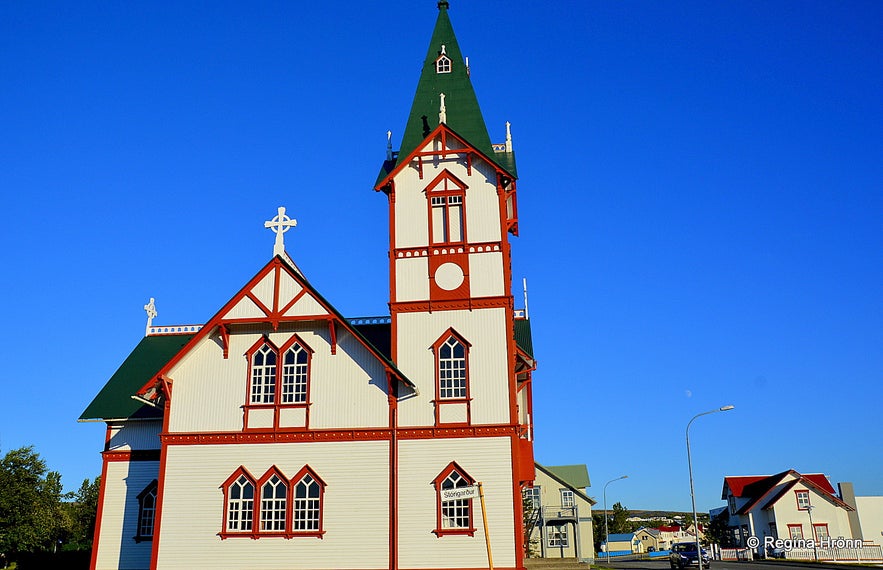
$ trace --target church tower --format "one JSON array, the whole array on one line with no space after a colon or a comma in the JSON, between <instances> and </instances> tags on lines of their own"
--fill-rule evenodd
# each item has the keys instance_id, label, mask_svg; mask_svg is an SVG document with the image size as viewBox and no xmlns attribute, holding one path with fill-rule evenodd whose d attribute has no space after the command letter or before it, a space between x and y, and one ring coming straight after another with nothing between
<instances>
[{"instance_id":1,"label":"church tower","mask_svg":"<svg viewBox=\"0 0 883 570\"><path fill-rule=\"evenodd\" d=\"M512 290L510 235L517 235L516 169L508 123L504 144L492 144L470 80L470 69L462 54L448 15L448 1L440 0L437 19L398 153L390 146L375 188L388 196L390 223L390 295L392 359L416 386L414 395L400 395L395 408L397 512L398 565L403 568L419 567L419 557L446 559L452 568L480 566L485 550L482 527L473 520L471 503L442 500L441 490L482 482L486 496L492 549L500 567L521 567L523 552L521 490L533 478L530 379L533 361L529 345L529 327L523 313L515 311ZM426 526L403 506L420 501L430 491L439 495L434 537L414 531ZM425 488L429 479L435 488Z\"/></svg>"}]
</instances>

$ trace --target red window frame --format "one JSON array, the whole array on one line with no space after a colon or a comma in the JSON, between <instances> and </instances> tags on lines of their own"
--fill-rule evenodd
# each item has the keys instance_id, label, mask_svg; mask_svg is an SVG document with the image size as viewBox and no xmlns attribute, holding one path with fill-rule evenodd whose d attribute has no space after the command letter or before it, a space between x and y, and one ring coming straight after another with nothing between
<instances>
[{"instance_id":1,"label":"red window frame","mask_svg":"<svg viewBox=\"0 0 883 570\"><path fill-rule=\"evenodd\" d=\"M797 504L797 509L803 511L807 510L810 505L810 494L808 490L795 490L795 496ZM805 506L801 506L801 497L806 497L806 502Z\"/></svg>"},{"instance_id":2,"label":"red window frame","mask_svg":"<svg viewBox=\"0 0 883 570\"><path fill-rule=\"evenodd\" d=\"M431 246L442 246L454 244L463 244L467 242L466 221L466 202L465 197L468 186L446 169L429 183L424 190L427 199L428 231L428 241ZM436 240L434 209L433 198L443 199L443 230L444 239ZM460 234L459 239L450 239L451 220L450 215L450 208L455 205L459 205L460 217ZM451 197L455 200L460 199L458 204L452 203Z\"/></svg>"},{"instance_id":3,"label":"red window frame","mask_svg":"<svg viewBox=\"0 0 883 570\"><path fill-rule=\"evenodd\" d=\"M256 480L244 467L240 467L222 483L221 487L223 491L224 498L223 509L222 530L219 536L223 539L242 536L253 538L258 538L257 519L258 509L259 491ZM252 491L251 528L247 530L229 530L229 518L230 491L231 487L241 478L239 477L244 477L252 486Z\"/></svg>"},{"instance_id":4,"label":"red window frame","mask_svg":"<svg viewBox=\"0 0 883 570\"><path fill-rule=\"evenodd\" d=\"M800 539L804 538L803 537L802 524L788 524L789 538L793 540ZM798 535L800 536L795 536L795 530Z\"/></svg>"},{"instance_id":5,"label":"red window frame","mask_svg":"<svg viewBox=\"0 0 883 570\"><path fill-rule=\"evenodd\" d=\"M137 531L134 540L138 543L146 541L152 541L155 529L154 525L156 521L158 481L155 479L145 487L137 496L139 506L137 524ZM141 532L144 527L144 518L147 511L145 508L145 500L152 496L153 504L149 509L151 520L149 535Z\"/></svg>"},{"instance_id":6,"label":"red window frame","mask_svg":"<svg viewBox=\"0 0 883 570\"><path fill-rule=\"evenodd\" d=\"M326 483L307 465L300 469L294 477L288 479L281 470L274 465L261 477L257 479L241 466L228 477L221 486L224 501L222 525L222 530L218 535L221 539L236 538L249 538L253 539L277 537L288 539L296 537L313 537L322 538L325 533L324 526L324 496ZM300 530L294 529L295 502L298 486L308 475L319 487L318 507L318 529ZM230 489L242 476L252 485L253 491L251 517L251 528L247 530L229 530ZM262 530L263 494L264 487L275 475L285 490L285 517L283 529Z\"/></svg>"},{"instance_id":7,"label":"red window frame","mask_svg":"<svg viewBox=\"0 0 883 570\"><path fill-rule=\"evenodd\" d=\"M827 523L813 523L813 538L817 543L823 540L830 539L830 535ZM824 529L824 537L820 537L818 532L820 529Z\"/></svg>"},{"instance_id":8,"label":"red window frame","mask_svg":"<svg viewBox=\"0 0 883 570\"><path fill-rule=\"evenodd\" d=\"M439 537L450 535L463 535L474 536L476 531L474 521L474 506L472 502L475 499L463 499L463 501L468 501L468 527L443 527L443 503L441 497L441 493L444 482L451 474L456 472L462 480L466 481L466 485L458 485L458 487L474 485L475 481L466 471L455 462L451 462L439 474L433 481L436 491L436 507L437 517L436 528L432 531Z\"/></svg>"},{"instance_id":9,"label":"red window frame","mask_svg":"<svg viewBox=\"0 0 883 570\"><path fill-rule=\"evenodd\" d=\"M324 525L324 496L326 485L324 481L306 464L291 480L291 491L290 495L291 511L292 515L289 522L292 535L303 536L312 536L321 538L325 534ZM317 484L319 493L318 500L318 528L314 529L295 529L296 517L299 509L297 503L298 499L298 487L307 477L311 478L313 482Z\"/></svg>"},{"instance_id":10,"label":"red window frame","mask_svg":"<svg viewBox=\"0 0 883 570\"><path fill-rule=\"evenodd\" d=\"M254 430L269 429L280 429L280 410L288 408L306 408L306 418L304 427L299 429L305 429L309 426L310 390L312 370L312 358L314 351L299 335L294 334L278 348L266 335L258 340L245 354L248 363L246 396L244 429ZM295 344L299 345L306 355L306 385L304 391L304 400L282 403L285 372L285 360L286 354ZM276 358L273 397L273 402L252 403L252 394L254 375L254 357L265 347L272 351ZM260 410L269 409L274 411L272 428L248 428L248 415L251 410Z\"/></svg>"},{"instance_id":11,"label":"red window frame","mask_svg":"<svg viewBox=\"0 0 883 570\"><path fill-rule=\"evenodd\" d=\"M439 337L431 347L434 355L435 387L435 398L433 402L435 406L435 417L436 425L441 424L440 407L447 404L457 404L466 406L466 425L471 424L471 401L470 378L470 356L471 344L453 328L449 328L446 332ZM452 339L464 347L464 371L465 395L461 397L442 397L442 368L441 349Z\"/></svg>"}]
</instances>

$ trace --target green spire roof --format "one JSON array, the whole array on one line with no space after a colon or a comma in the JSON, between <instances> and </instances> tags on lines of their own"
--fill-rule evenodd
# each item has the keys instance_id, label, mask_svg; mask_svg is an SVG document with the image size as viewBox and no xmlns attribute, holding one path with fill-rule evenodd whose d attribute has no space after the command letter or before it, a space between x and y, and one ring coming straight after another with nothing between
<instances>
[{"instance_id":1,"label":"green spire roof","mask_svg":"<svg viewBox=\"0 0 883 570\"><path fill-rule=\"evenodd\" d=\"M448 15L448 3L443 0L438 3L439 13L422 70L399 152L399 159L403 159L416 148L439 123L440 93L445 94L446 124L478 150L490 157L494 156L488 132L461 52ZM436 61L444 56L450 60L450 72L437 72Z\"/></svg>"}]
</instances>

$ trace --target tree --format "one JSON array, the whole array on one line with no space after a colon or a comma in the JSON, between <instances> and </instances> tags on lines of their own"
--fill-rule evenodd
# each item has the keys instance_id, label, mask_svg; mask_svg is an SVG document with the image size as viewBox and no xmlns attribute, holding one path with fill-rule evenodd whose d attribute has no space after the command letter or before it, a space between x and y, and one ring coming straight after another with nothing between
<instances>
[{"instance_id":1,"label":"tree","mask_svg":"<svg viewBox=\"0 0 883 570\"><path fill-rule=\"evenodd\" d=\"M70 521L62 506L62 487L60 473L48 470L45 463L31 446L9 451L0 461L0 553L13 557L22 552L50 551L54 549L57 540L65 534Z\"/></svg>"},{"instance_id":2,"label":"tree","mask_svg":"<svg viewBox=\"0 0 883 570\"><path fill-rule=\"evenodd\" d=\"M628 533L635 531L635 525L631 522L627 520L631 515L630 511L623 506L619 501L613 505L612 512L612 516L609 522L609 534Z\"/></svg>"},{"instance_id":3,"label":"tree","mask_svg":"<svg viewBox=\"0 0 883 570\"><path fill-rule=\"evenodd\" d=\"M723 547L731 546L730 542L729 523L729 515L727 510L723 510L712 519L707 529L706 538L708 542L721 545Z\"/></svg>"},{"instance_id":4,"label":"tree","mask_svg":"<svg viewBox=\"0 0 883 570\"><path fill-rule=\"evenodd\" d=\"M96 523L98 500L100 485L100 476L93 480L85 479L76 493L73 494L73 502L64 503L71 521L70 533L65 541L64 550L85 550L91 548Z\"/></svg>"}]
</instances>

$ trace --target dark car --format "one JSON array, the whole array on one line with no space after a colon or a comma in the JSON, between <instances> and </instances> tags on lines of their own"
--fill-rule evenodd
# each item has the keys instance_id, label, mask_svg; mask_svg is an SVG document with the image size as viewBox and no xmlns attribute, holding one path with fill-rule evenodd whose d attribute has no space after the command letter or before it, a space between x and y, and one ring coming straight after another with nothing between
<instances>
[{"instance_id":1,"label":"dark car","mask_svg":"<svg viewBox=\"0 0 883 570\"><path fill-rule=\"evenodd\" d=\"M670 565L672 569L682 569L687 567L691 564L698 564L697 545L695 542L684 542L674 544L671 549L670 560ZM705 549L701 549L702 562L703 568L710 568L710 557L708 553Z\"/></svg>"}]
</instances>

